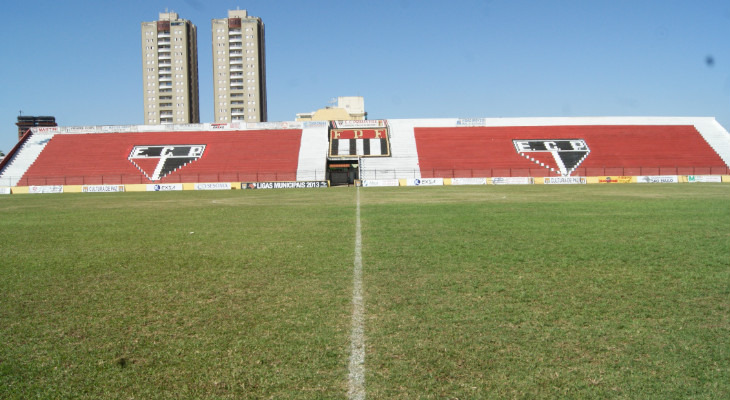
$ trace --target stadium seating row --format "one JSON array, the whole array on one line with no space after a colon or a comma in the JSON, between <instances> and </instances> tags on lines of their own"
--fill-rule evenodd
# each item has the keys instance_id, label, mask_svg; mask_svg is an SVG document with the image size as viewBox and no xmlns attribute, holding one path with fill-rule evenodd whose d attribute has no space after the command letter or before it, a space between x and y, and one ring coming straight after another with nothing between
<instances>
[{"instance_id":1,"label":"stadium seating row","mask_svg":"<svg viewBox=\"0 0 730 400\"><path fill-rule=\"evenodd\" d=\"M677 175L727 174L730 163L730 135L712 118L627 118L566 118L389 120L375 125L387 127L390 153L368 157L354 156L343 164L357 166L360 179L401 179L524 176ZM201 130L159 131L159 127L106 127L100 130L78 133L73 129L55 132L33 131L0 165L0 186L169 183L173 182L306 181L326 178L330 126L326 124L281 123L275 130L240 127L225 129L201 125Z\"/></svg>"}]
</instances>

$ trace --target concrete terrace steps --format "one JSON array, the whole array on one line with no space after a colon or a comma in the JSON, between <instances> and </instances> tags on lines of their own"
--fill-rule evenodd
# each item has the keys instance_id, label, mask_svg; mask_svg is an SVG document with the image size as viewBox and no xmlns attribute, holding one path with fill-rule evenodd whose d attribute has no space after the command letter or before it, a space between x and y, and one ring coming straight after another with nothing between
<instances>
[{"instance_id":1,"label":"concrete terrace steps","mask_svg":"<svg viewBox=\"0 0 730 400\"><path fill-rule=\"evenodd\" d=\"M726 174L730 163L730 135L714 118L674 117L568 117L555 118L388 119L391 157L360 157L360 179L505 176L555 176L560 168L572 169L572 175L667 174ZM327 179L328 123L300 124L289 122L247 126L221 125L62 127L53 132L36 133L28 138L0 173L0 185L124 183L152 183L141 170L154 171L160 160L152 156L132 162L129 158L135 146L207 146L202 156L183 165L167 164L177 168L154 183L293 180L305 181ZM550 151L523 150L514 143L527 140L584 140L591 151L586 155L566 155L560 163Z\"/></svg>"},{"instance_id":2,"label":"concrete terrace steps","mask_svg":"<svg viewBox=\"0 0 730 400\"><path fill-rule=\"evenodd\" d=\"M589 125L594 121L586 120L583 126L573 121L558 121L565 124L536 124L529 120L515 120L514 124L463 126L417 126L415 130L421 173L425 177L465 177L481 175L494 176L504 175L511 176L547 176L561 173L556 153L541 149L530 149L525 152L518 151L514 141L528 141L541 142L582 140L590 151L579 163L571 166L577 175L589 171L620 171L628 169L639 171L657 171L651 173L657 174L680 169L691 171L693 167L713 167L718 170L726 170L728 163L721 159L699 132L709 130L695 125L701 122L714 122L714 119L657 119L653 125L641 119L602 119L603 125ZM727 134L717 125L716 134ZM564 157L575 157L565 153Z\"/></svg>"},{"instance_id":3,"label":"concrete terrace steps","mask_svg":"<svg viewBox=\"0 0 730 400\"><path fill-rule=\"evenodd\" d=\"M363 157L360 161L360 179L370 179L421 178L421 172L419 166L419 156L414 133L414 128L418 120L388 120L390 132L391 157Z\"/></svg>"},{"instance_id":4,"label":"concrete terrace steps","mask_svg":"<svg viewBox=\"0 0 730 400\"><path fill-rule=\"evenodd\" d=\"M327 127L323 125L317 127L303 128L302 133L296 177L296 181L302 181L325 180L326 175L325 162L327 155L329 143L327 135Z\"/></svg>"},{"instance_id":5,"label":"concrete terrace steps","mask_svg":"<svg viewBox=\"0 0 730 400\"><path fill-rule=\"evenodd\" d=\"M730 166L730 134L713 118L707 118L696 124L697 129L699 130L703 137L725 163L726 165Z\"/></svg>"},{"instance_id":6,"label":"concrete terrace steps","mask_svg":"<svg viewBox=\"0 0 730 400\"><path fill-rule=\"evenodd\" d=\"M158 132L58 134L48 147L41 153L36 164L28 168L23 175L23 180L28 183L38 180L48 181L51 177L57 180L73 177L87 176L90 180L137 181L133 183L152 183L140 169L139 163L144 163L148 174L152 173L160 161L160 157L139 159L133 163L128 159L134 146L179 146L206 145L205 150L201 157L176 168L154 182L206 181L230 180L243 175L249 179L258 173L265 174L270 179L295 180L301 139L301 130L288 130L248 131L226 131Z\"/></svg>"},{"instance_id":7,"label":"concrete terrace steps","mask_svg":"<svg viewBox=\"0 0 730 400\"><path fill-rule=\"evenodd\" d=\"M24 174L35 162L53 137L53 134L32 134L21 147L6 166L0 174L0 185L7 186L16 186Z\"/></svg>"}]
</instances>

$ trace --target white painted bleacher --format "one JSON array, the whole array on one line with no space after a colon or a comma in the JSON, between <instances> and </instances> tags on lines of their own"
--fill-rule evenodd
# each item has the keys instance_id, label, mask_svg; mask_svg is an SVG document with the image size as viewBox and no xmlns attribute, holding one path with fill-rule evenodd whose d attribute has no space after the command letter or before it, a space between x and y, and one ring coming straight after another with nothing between
<instances>
[{"instance_id":1,"label":"white painted bleacher","mask_svg":"<svg viewBox=\"0 0 730 400\"><path fill-rule=\"evenodd\" d=\"M702 136L715 151L725 163L726 165L730 166L730 134L713 118L702 118L695 122L695 126Z\"/></svg>"},{"instance_id":2,"label":"white painted bleacher","mask_svg":"<svg viewBox=\"0 0 730 400\"><path fill-rule=\"evenodd\" d=\"M414 131L414 126L428 126L428 120L417 120L388 120L390 135L391 157L363 157L360 161L360 179L407 179L409 178L420 179L421 177Z\"/></svg>"},{"instance_id":3,"label":"white painted bleacher","mask_svg":"<svg viewBox=\"0 0 730 400\"><path fill-rule=\"evenodd\" d=\"M0 186L15 186L25 173L36 160L54 134L32 134L21 147L13 156L13 157L0 173Z\"/></svg>"},{"instance_id":4,"label":"white painted bleacher","mask_svg":"<svg viewBox=\"0 0 730 400\"><path fill-rule=\"evenodd\" d=\"M302 132L298 163L296 180L299 181L305 181L326 180L325 161L327 156L328 146L328 131L326 123L323 123L318 126L315 124L303 127Z\"/></svg>"}]
</instances>

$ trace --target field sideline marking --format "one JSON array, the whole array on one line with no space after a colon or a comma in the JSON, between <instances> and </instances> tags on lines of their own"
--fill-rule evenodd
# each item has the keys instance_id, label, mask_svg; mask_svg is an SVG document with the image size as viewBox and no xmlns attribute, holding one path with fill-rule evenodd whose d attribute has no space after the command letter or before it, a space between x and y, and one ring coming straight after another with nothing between
<instances>
[{"instance_id":1,"label":"field sideline marking","mask_svg":"<svg viewBox=\"0 0 730 400\"><path fill-rule=\"evenodd\" d=\"M365 399L365 348L364 325L364 304L362 288L362 243L360 213L360 201L359 186L356 189L356 227L355 252L353 274L353 307L351 337L351 348L349 365L348 388L348 399L354 399L361 400Z\"/></svg>"}]
</instances>

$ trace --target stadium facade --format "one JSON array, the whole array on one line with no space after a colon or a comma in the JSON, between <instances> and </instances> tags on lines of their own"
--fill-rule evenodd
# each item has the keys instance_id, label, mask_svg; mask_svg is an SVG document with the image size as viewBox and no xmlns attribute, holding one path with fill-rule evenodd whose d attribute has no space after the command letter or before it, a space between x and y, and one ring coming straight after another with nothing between
<instances>
[{"instance_id":1,"label":"stadium facade","mask_svg":"<svg viewBox=\"0 0 730 400\"><path fill-rule=\"evenodd\" d=\"M148 185L215 183L230 188L244 187L243 183L270 182L329 182L334 185L358 182L367 185L413 185L472 183L605 183L628 182L730 181L730 134L712 117L588 117L582 118L536 118L402 119L385 120L185 124L32 128L0 164L0 186L11 187L19 194L29 187L96 185Z\"/></svg>"}]
</instances>

